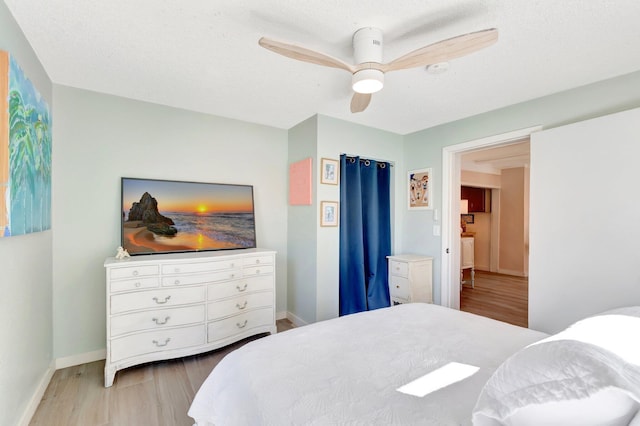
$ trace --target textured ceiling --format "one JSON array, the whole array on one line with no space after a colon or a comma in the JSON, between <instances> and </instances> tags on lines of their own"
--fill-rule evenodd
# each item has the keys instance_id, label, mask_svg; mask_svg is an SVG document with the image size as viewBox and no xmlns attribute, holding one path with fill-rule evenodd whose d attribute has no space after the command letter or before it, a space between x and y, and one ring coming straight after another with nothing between
<instances>
[{"instance_id":1,"label":"textured ceiling","mask_svg":"<svg viewBox=\"0 0 640 426\"><path fill-rule=\"evenodd\" d=\"M549 94L640 70L640 0L346 0L186 0L4 0L28 39L54 83L268 125L286 129L317 113L404 134ZM348 72L290 60L257 46L260 36L301 44L352 63L351 38L356 29L371 25L383 29L385 63L417 48L454 36L491 27L499 28L498 43L452 62L448 72L434 76L422 68L387 73L384 90L374 95L370 106L364 113L350 114L351 78Z\"/></svg>"}]
</instances>

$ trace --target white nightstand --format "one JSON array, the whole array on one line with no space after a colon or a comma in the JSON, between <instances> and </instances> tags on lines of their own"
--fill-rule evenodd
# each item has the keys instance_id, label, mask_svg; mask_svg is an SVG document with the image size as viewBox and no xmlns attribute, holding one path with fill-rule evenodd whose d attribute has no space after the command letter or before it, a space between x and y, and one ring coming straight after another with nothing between
<instances>
[{"instance_id":1,"label":"white nightstand","mask_svg":"<svg viewBox=\"0 0 640 426\"><path fill-rule=\"evenodd\" d=\"M401 255L387 256L389 264L388 273L388 278L391 303L392 305L404 303L421 302L432 303L432 257L407 254L409 255Z\"/></svg>"}]
</instances>

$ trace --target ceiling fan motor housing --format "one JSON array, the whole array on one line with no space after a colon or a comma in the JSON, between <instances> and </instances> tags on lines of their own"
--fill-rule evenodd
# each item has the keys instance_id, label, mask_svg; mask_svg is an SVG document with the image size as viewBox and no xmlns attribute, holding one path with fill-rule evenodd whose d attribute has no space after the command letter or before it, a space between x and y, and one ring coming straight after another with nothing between
<instances>
[{"instance_id":1,"label":"ceiling fan motor housing","mask_svg":"<svg viewBox=\"0 0 640 426\"><path fill-rule=\"evenodd\" d=\"M381 29L370 27L365 27L356 31L353 37L354 59L356 64L371 62L382 63L383 35Z\"/></svg>"}]
</instances>

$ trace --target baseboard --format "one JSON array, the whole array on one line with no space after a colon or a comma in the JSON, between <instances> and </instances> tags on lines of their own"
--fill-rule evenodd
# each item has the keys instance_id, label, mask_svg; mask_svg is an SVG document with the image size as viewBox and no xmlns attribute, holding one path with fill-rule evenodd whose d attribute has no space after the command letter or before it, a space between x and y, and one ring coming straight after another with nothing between
<instances>
[{"instance_id":1,"label":"baseboard","mask_svg":"<svg viewBox=\"0 0 640 426\"><path fill-rule=\"evenodd\" d=\"M30 400L26 407L18 424L18 426L28 426L36 411L55 372L55 362L53 359L43 375Z\"/></svg>"},{"instance_id":2,"label":"baseboard","mask_svg":"<svg viewBox=\"0 0 640 426\"><path fill-rule=\"evenodd\" d=\"M61 358L57 358L55 361L55 368L56 370L92 362L104 359L106 359L106 349L102 349L96 351L79 354Z\"/></svg>"},{"instance_id":3,"label":"baseboard","mask_svg":"<svg viewBox=\"0 0 640 426\"><path fill-rule=\"evenodd\" d=\"M288 319L297 327L308 325L308 323L297 316L290 312L286 312L287 319Z\"/></svg>"},{"instance_id":4,"label":"baseboard","mask_svg":"<svg viewBox=\"0 0 640 426\"><path fill-rule=\"evenodd\" d=\"M287 312L285 311L283 312L277 312L276 315L276 320L280 320L288 318L287 317Z\"/></svg>"}]
</instances>

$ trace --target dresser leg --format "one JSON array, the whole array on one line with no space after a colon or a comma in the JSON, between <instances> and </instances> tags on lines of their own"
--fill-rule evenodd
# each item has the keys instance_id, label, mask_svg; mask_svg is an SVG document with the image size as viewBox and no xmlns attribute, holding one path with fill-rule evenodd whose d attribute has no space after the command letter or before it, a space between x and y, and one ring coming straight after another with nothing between
<instances>
[{"instance_id":1,"label":"dresser leg","mask_svg":"<svg viewBox=\"0 0 640 426\"><path fill-rule=\"evenodd\" d=\"M475 274L475 269L473 266L471 269L471 280L472 288L474 288Z\"/></svg>"},{"instance_id":2,"label":"dresser leg","mask_svg":"<svg viewBox=\"0 0 640 426\"><path fill-rule=\"evenodd\" d=\"M106 366L105 367L104 375L105 385L104 383L105 388L110 387L113 385L114 380L116 371L114 368L110 368Z\"/></svg>"}]
</instances>

